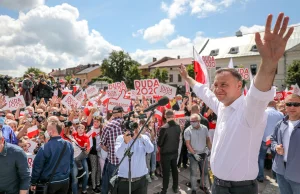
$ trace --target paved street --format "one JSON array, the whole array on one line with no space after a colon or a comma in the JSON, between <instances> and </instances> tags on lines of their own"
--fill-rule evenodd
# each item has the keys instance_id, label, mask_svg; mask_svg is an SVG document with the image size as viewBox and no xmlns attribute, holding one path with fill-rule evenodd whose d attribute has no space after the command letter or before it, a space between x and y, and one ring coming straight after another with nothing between
<instances>
[{"instance_id":1,"label":"paved street","mask_svg":"<svg viewBox=\"0 0 300 194\"><path fill-rule=\"evenodd\" d=\"M274 179L271 178L271 171L267 170L265 171L266 175L266 181L265 179L264 183L259 183L259 194L279 194L278 187ZM186 184L189 180L190 173L189 172L189 167L188 169L180 168L181 172L179 174L179 182L180 192L178 193L185 194L189 194L191 193L191 189L186 186ZM160 179L156 181L154 181L148 185L148 194L152 194L161 190L162 184L162 178L158 178ZM172 188L172 180L170 180L168 193L172 194L173 192L171 186ZM197 192L197 193L202 194L204 194L203 193L199 188Z\"/></svg>"}]
</instances>

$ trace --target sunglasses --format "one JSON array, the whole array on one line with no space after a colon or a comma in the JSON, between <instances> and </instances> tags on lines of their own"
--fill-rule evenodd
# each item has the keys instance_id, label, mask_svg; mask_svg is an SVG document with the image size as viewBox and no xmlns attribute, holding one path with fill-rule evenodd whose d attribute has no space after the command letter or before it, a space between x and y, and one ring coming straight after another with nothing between
<instances>
[{"instance_id":1,"label":"sunglasses","mask_svg":"<svg viewBox=\"0 0 300 194\"><path fill-rule=\"evenodd\" d=\"M287 105L285 106L289 107L293 106L296 107L300 107L300 103L298 102L289 102L285 104Z\"/></svg>"}]
</instances>

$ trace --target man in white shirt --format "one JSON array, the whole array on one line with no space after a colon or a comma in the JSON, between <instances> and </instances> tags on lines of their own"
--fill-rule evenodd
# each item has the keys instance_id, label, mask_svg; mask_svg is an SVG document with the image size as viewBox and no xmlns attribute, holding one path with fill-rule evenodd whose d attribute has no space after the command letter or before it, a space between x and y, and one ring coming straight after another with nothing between
<instances>
[{"instance_id":1,"label":"man in white shirt","mask_svg":"<svg viewBox=\"0 0 300 194\"><path fill-rule=\"evenodd\" d=\"M188 82L197 96L205 102L218 116L211 156L211 168L215 178L212 190L213 194L233 193L254 194L258 193L256 178L258 174L258 154L267 119L265 112L268 102L274 98L276 88L272 87L279 59L283 56L287 42L293 31L292 27L287 31L289 18L280 13L273 31L271 31L272 15L268 16L263 40L262 41L259 33L255 33L255 40L260 54L262 58L262 62L255 78L246 96L242 96L242 79L240 74L234 69L219 69L216 73L214 84L214 92L210 91L208 86L198 83L188 75L187 70L183 64L180 68L180 73L183 79Z\"/></svg>"}]
</instances>

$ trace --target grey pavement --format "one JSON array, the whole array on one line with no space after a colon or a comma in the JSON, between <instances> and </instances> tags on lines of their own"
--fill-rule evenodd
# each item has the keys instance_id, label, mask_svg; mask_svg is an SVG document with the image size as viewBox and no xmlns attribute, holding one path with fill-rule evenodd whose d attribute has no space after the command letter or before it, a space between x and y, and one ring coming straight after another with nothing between
<instances>
[{"instance_id":1,"label":"grey pavement","mask_svg":"<svg viewBox=\"0 0 300 194\"><path fill-rule=\"evenodd\" d=\"M264 183L258 183L258 186L259 194L279 194L279 191L278 186L273 178L271 178L271 171L269 170L265 170L266 179L265 179ZM189 194L191 193L191 189L186 186L186 183L189 182L190 177L190 173L189 168L186 169L182 168L180 169L179 178L179 193L182 194ZM162 185L162 178L158 177L160 178L156 181L152 180L152 183L149 183L148 188L148 194L153 194L153 193L161 191ZM173 193L172 188L172 178L170 177L168 193L172 194ZM199 188L196 193L199 194L205 194ZM200 173L198 170L199 176L200 178Z\"/></svg>"}]
</instances>

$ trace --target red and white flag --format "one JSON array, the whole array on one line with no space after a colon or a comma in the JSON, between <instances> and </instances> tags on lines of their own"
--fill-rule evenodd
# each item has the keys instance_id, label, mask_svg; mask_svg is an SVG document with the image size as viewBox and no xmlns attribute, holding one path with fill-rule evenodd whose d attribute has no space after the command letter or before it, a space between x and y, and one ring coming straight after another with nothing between
<instances>
[{"instance_id":1,"label":"red and white flag","mask_svg":"<svg viewBox=\"0 0 300 194\"><path fill-rule=\"evenodd\" d=\"M244 95L245 97L248 91L247 85L245 85L244 88L244 93L243 91Z\"/></svg>"},{"instance_id":2,"label":"red and white flag","mask_svg":"<svg viewBox=\"0 0 300 194\"><path fill-rule=\"evenodd\" d=\"M266 140L266 144L268 147L271 143L271 135L267 137Z\"/></svg>"},{"instance_id":3,"label":"red and white flag","mask_svg":"<svg viewBox=\"0 0 300 194\"><path fill-rule=\"evenodd\" d=\"M62 91L62 93L63 95L72 94L72 90L70 90L66 88Z\"/></svg>"},{"instance_id":4,"label":"red and white flag","mask_svg":"<svg viewBox=\"0 0 300 194\"><path fill-rule=\"evenodd\" d=\"M205 64L201 57L193 47L194 59L194 63L195 79L196 81L203 84L207 84L209 88L210 85L209 82L209 78L207 69Z\"/></svg>"},{"instance_id":5,"label":"red and white flag","mask_svg":"<svg viewBox=\"0 0 300 194\"><path fill-rule=\"evenodd\" d=\"M37 126L36 125L27 129L27 134L28 138L32 138L38 135L39 134L39 130Z\"/></svg>"},{"instance_id":6,"label":"red and white flag","mask_svg":"<svg viewBox=\"0 0 300 194\"><path fill-rule=\"evenodd\" d=\"M107 104L109 100L108 96L109 95L105 94L106 95L101 98L102 104Z\"/></svg>"},{"instance_id":7,"label":"red and white flag","mask_svg":"<svg viewBox=\"0 0 300 194\"><path fill-rule=\"evenodd\" d=\"M160 106L155 110L155 116L158 120L162 120L163 116L163 108L164 107Z\"/></svg>"},{"instance_id":8,"label":"red and white flag","mask_svg":"<svg viewBox=\"0 0 300 194\"><path fill-rule=\"evenodd\" d=\"M185 112L183 111L175 111L175 118L184 118L185 116Z\"/></svg>"}]
</instances>

